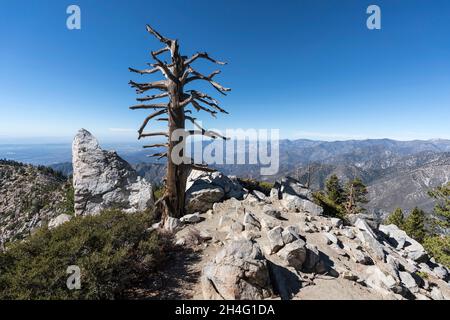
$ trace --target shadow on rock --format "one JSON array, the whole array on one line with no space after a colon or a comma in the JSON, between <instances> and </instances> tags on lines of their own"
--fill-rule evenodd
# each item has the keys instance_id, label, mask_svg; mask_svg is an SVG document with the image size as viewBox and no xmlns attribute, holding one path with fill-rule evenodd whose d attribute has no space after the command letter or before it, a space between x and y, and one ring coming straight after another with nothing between
<instances>
[{"instance_id":1,"label":"shadow on rock","mask_svg":"<svg viewBox=\"0 0 450 320\"><path fill-rule=\"evenodd\" d=\"M298 293L301 287L301 283L297 275L286 268L282 266L276 264L270 261L268 261L269 272L274 292L280 296L282 300L289 300L297 293Z\"/></svg>"}]
</instances>

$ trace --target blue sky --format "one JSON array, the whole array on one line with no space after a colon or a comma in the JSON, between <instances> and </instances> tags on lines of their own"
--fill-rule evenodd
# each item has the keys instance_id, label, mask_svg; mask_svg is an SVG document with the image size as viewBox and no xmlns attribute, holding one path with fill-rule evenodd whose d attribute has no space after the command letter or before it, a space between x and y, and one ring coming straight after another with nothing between
<instances>
[{"instance_id":1,"label":"blue sky","mask_svg":"<svg viewBox=\"0 0 450 320\"><path fill-rule=\"evenodd\" d=\"M128 66L142 68L150 60L148 51L160 48L160 44L144 30L147 22L162 34L179 39L183 53L190 55L198 51L207 51L215 58L229 61L217 78L222 84L233 89L227 97L217 96L229 113L212 120L206 113L201 116L207 128L279 128L282 138L303 138L331 140L374 138L415 139L450 138L450 2L445 0L421 1L410 0L382 1L375 0L313 1L174 0L170 1L38 0L32 1L0 1L0 141L55 141L68 140L83 126L104 140L133 141L146 112L128 110L135 101L135 93L127 84L130 79L151 81L159 76L145 78L128 72ZM380 5L382 14L382 30L366 29L366 8L371 4ZM66 29L66 7L75 3L81 7L82 30ZM209 73L215 66L199 62L197 69ZM201 84L200 88L214 94L214 90Z\"/></svg>"}]
</instances>

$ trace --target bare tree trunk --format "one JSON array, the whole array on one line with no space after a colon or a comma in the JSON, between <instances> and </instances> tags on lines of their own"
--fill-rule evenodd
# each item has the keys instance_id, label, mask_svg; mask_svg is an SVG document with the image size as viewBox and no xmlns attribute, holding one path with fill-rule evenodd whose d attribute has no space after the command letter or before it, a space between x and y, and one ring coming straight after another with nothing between
<instances>
[{"instance_id":1,"label":"bare tree trunk","mask_svg":"<svg viewBox=\"0 0 450 320\"><path fill-rule=\"evenodd\" d=\"M172 159L172 151L177 146L177 150L181 150L181 154L177 155L180 157L184 157L184 153L186 142L183 136L178 141L172 141L171 137L176 130L183 129L185 128L185 120L184 109L179 107L180 96L183 91L178 84L172 83L169 88L170 96L175 98L170 102L169 111L169 134L168 161L166 179L166 190L165 195L166 207L163 213L163 219L168 216L176 217L178 218L184 215L185 194L186 184L189 168L183 163L176 165Z\"/></svg>"},{"instance_id":2,"label":"bare tree trunk","mask_svg":"<svg viewBox=\"0 0 450 320\"><path fill-rule=\"evenodd\" d=\"M136 94L141 94L149 90L159 90L163 93L136 98L141 104L131 106L130 109L149 109L158 110L148 115L138 131L139 138L159 136L164 136L168 138L168 142L163 144L159 143L145 146L145 148L167 146L167 151L163 153L157 153L152 155L160 158L167 157L166 187L164 195L157 203L157 211L161 213L162 220L166 221L167 217L174 217L178 218L184 215L185 209L185 192L187 179L191 169L206 171L215 171L202 164L196 164L184 154L187 137L191 135L201 135L213 138L226 138L215 132L203 129L192 116L186 116L186 112L190 113L193 111L184 109L189 105L198 111L206 111L214 117L218 112L228 113L219 106L219 102L207 94L194 90L184 91L184 85L194 81L207 81L215 89L223 95L232 89L224 87L212 79L221 72L217 70L206 76L193 69L192 63L199 59L205 59L216 64L222 65L226 63L211 58L206 52L198 52L189 58L180 54L177 40L169 39L163 36L147 25L146 30L166 46L156 51L151 51L151 56L157 63L148 63L153 68L140 70L133 68L129 68L130 71L141 75L161 72L165 79L146 83L137 83L131 80L129 84L136 89ZM168 121L168 132L143 132L149 121L166 113L168 118L158 118L157 121ZM142 102L162 98L169 98L169 103L142 104ZM185 120L190 120L198 130L185 130ZM171 62L164 62L158 57L164 53L170 53ZM173 155L180 158L174 160ZM174 137L174 132L179 131ZM174 154L174 150L180 153Z\"/></svg>"}]
</instances>

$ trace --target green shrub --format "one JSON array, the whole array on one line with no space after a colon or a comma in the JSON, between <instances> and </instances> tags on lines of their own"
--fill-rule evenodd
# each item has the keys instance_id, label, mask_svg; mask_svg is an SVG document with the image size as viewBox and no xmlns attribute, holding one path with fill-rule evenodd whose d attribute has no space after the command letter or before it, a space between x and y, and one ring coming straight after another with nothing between
<instances>
[{"instance_id":1,"label":"green shrub","mask_svg":"<svg viewBox=\"0 0 450 320\"><path fill-rule=\"evenodd\" d=\"M150 213L128 214L115 210L109 210L96 216L78 217L52 230L42 229L22 242L11 243L5 252L0 254L0 299L113 299L126 297L126 291L143 283L151 273L155 272L165 259L165 252L170 244L169 238L154 231L148 232L147 228L153 223ZM66 270L69 265L77 265L81 271L81 290L69 290L66 285L67 277Z\"/></svg>"},{"instance_id":2,"label":"green shrub","mask_svg":"<svg viewBox=\"0 0 450 320\"><path fill-rule=\"evenodd\" d=\"M162 183L162 185L155 185L153 191L154 200L156 201L160 199L164 194L165 190L165 187Z\"/></svg>"},{"instance_id":3,"label":"green shrub","mask_svg":"<svg viewBox=\"0 0 450 320\"><path fill-rule=\"evenodd\" d=\"M436 261L444 265L448 268L450 268L450 235L443 236L439 235L429 236L424 239L423 245L427 252L436 259Z\"/></svg>"},{"instance_id":4,"label":"green shrub","mask_svg":"<svg viewBox=\"0 0 450 320\"><path fill-rule=\"evenodd\" d=\"M396 208L387 218L384 223L387 225L392 224L396 225L398 228L402 229L405 221L403 212L401 208Z\"/></svg>"},{"instance_id":5,"label":"green shrub","mask_svg":"<svg viewBox=\"0 0 450 320\"><path fill-rule=\"evenodd\" d=\"M327 195L320 191L318 191L313 193L313 196L316 204L317 204L323 208L323 214L327 216L333 217L337 217L341 219L346 220L346 216L345 211L343 207L337 204L328 197Z\"/></svg>"},{"instance_id":6,"label":"green shrub","mask_svg":"<svg viewBox=\"0 0 450 320\"><path fill-rule=\"evenodd\" d=\"M418 208L416 206L405 220L403 225L403 229L407 234L409 236L419 242L422 243L427 233L425 224L426 220L425 212Z\"/></svg>"}]
</instances>

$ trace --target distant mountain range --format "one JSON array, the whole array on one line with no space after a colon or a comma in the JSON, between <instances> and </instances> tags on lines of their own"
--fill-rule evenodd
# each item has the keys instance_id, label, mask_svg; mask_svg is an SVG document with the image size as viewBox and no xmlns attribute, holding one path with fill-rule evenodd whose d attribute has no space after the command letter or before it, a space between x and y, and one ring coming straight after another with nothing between
<instances>
[{"instance_id":1,"label":"distant mountain range","mask_svg":"<svg viewBox=\"0 0 450 320\"><path fill-rule=\"evenodd\" d=\"M355 140L329 142L328 141L299 140L281 140L279 144L280 148L280 170L275 176L260 176L260 165L214 165L225 174L271 181L286 175L297 177L302 183L309 184L312 189L323 188L325 179L332 174L336 174L344 181L358 176L368 185L370 202L369 209L384 215L399 206L408 211L417 205L428 211L432 210L433 204L427 195L427 191L450 180L450 140L432 140L398 141L387 139ZM45 164L65 174L71 174L70 145L30 145L26 146L0 145L0 158L7 158L30 163ZM106 149L115 149L126 160L133 164L139 174L156 183L161 183L165 171L164 162L154 163L146 156L150 151L141 149L138 144L105 145Z\"/></svg>"}]
</instances>

